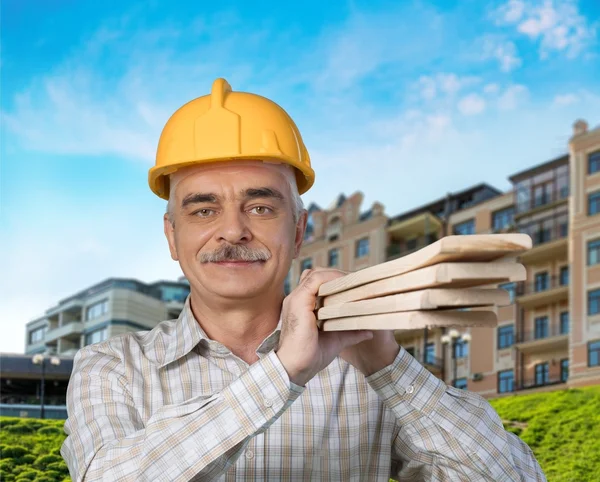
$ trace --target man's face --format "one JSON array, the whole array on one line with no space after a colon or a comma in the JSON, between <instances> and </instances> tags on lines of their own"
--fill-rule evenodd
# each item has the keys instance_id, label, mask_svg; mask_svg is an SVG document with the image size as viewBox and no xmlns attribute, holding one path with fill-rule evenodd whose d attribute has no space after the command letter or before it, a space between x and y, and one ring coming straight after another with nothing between
<instances>
[{"instance_id":1,"label":"man's face","mask_svg":"<svg viewBox=\"0 0 600 482\"><path fill-rule=\"evenodd\" d=\"M293 212L293 201L285 166L268 165L261 162L242 161L238 162L226 162L188 168L175 175L175 202L172 208L174 226L165 218L165 233L168 240L172 258L179 261L183 271L192 286L198 288L200 296L225 299L240 299L261 298L266 294L279 295L292 260L298 253L303 237L306 220L305 214L295 224Z\"/></svg>"}]
</instances>

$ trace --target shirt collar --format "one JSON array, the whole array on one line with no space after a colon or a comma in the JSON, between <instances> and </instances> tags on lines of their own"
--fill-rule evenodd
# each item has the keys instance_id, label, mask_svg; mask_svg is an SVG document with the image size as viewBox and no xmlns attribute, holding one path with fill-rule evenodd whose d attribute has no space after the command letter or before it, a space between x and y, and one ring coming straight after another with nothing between
<instances>
[{"instance_id":1,"label":"shirt collar","mask_svg":"<svg viewBox=\"0 0 600 482\"><path fill-rule=\"evenodd\" d=\"M209 338L193 315L190 304L190 296L188 296L179 317L171 327L171 330L163 330L161 335L164 356L160 357L155 349L154 361L159 369L187 355L194 347L200 343L204 344L212 356L226 356L230 354L230 350L220 343ZM261 354L268 353L278 345L282 326L281 316L278 323L274 331L268 336L263 341L257 349L257 354ZM154 344L157 340L153 337Z\"/></svg>"}]
</instances>

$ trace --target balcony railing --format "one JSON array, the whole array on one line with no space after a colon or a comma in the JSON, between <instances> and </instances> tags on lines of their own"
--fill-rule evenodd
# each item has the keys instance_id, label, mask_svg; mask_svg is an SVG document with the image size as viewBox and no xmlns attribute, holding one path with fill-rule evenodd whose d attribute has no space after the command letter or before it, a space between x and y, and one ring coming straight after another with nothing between
<instances>
[{"instance_id":1,"label":"balcony railing","mask_svg":"<svg viewBox=\"0 0 600 482\"><path fill-rule=\"evenodd\" d=\"M564 379L559 375L551 377L541 377L527 378L517 383L516 390L523 390L542 387L547 386L554 385L566 382L566 379Z\"/></svg>"},{"instance_id":2,"label":"balcony railing","mask_svg":"<svg viewBox=\"0 0 600 482\"><path fill-rule=\"evenodd\" d=\"M516 230L521 233L527 234L531 237L534 246L554 241L568 237L568 214L565 213L559 216L554 216L537 221L524 224L519 223Z\"/></svg>"},{"instance_id":3,"label":"balcony railing","mask_svg":"<svg viewBox=\"0 0 600 482\"><path fill-rule=\"evenodd\" d=\"M549 325L541 326L536 330L532 330L522 331L516 333L516 337L517 343L521 343L550 338L569 334L568 326L562 327L555 324Z\"/></svg>"},{"instance_id":4,"label":"balcony railing","mask_svg":"<svg viewBox=\"0 0 600 482\"><path fill-rule=\"evenodd\" d=\"M437 240L437 236L433 235L426 236L421 236L408 242L400 243L395 242L389 245L388 246L386 252L387 258L389 259L401 257L409 254L431 244Z\"/></svg>"},{"instance_id":5,"label":"balcony railing","mask_svg":"<svg viewBox=\"0 0 600 482\"><path fill-rule=\"evenodd\" d=\"M3 394L0 398L0 403L5 404L21 404L40 405L40 397L33 395ZM66 395L54 396L50 396L46 395L44 398L44 405L66 405Z\"/></svg>"},{"instance_id":6,"label":"balcony railing","mask_svg":"<svg viewBox=\"0 0 600 482\"><path fill-rule=\"evenodd\" d=\"M569 179L568 175L559 175L552 180L545 183L545 186L538 184L537 186L525 187L516 187L515 193L517 201L516 206L516 213L521 214L553 203L568 198L569 194Z\"/></svg>"},{"instance_id":7,"label":"balcony railing","mask_svg":"<svg viewBox=\"0 0 600 482\"><path fill-rule=\"evenodd\" d=\"M518 282L516 289L516 296L522 296L536 293L540 293L554 289L564 287L568 287L568 282L563 284L560 276L550 276L546 278L540 278L536 281L530 282Z\"/></svg>"}]
</instances>

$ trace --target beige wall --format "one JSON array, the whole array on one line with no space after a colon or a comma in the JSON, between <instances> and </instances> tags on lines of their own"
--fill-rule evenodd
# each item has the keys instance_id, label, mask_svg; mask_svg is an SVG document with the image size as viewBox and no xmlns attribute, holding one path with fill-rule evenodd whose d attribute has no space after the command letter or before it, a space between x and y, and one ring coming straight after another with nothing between
<instances>
[{"instance_id":1,"label":"beige wall","mask_svg":"<svg viewBox=\"0 0 600 482\"><path fill-rule=\"evenodd\" d=\"M588 157L590 153L600 150L600 129L573 136L569 145L571 178L570 221L569 255L571 268L570 307L571 319L575 322L570 338L569 352L571 363L569 385L574 386L592 383L600 383L600 367L587 367L588 361L587 345L589 341L600 340L600 316L589 316L587 312L587 291L600 287L600 265L587 267L587 243L591 240L600 238L600 216L587 216L587 198L589 193L600 189L600 172L588 176Z\"/></svg>"}]
</instances>

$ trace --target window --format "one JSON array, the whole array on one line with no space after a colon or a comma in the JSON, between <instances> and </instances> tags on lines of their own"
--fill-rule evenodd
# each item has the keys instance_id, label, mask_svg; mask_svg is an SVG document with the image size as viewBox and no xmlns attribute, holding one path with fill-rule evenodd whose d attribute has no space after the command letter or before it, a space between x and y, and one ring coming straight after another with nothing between
<instances>
[{"instance_id":1,"label":"window","mask_svg":"<svg viewBox=\"0 0 600 482\"><path fill-rule=\"evenodd\" d=\"M588 159L588 174L590 175L600 171L600 151L595 151L597 152L591 153L589 154Z\"/></svg>"},{"instance_id":2,"label":"window","mask_svg":"<svg viewBox=\"0 0 600 482\"><path fill-rule=\"evenodd\" d=\"M360 258L368 255L369 253L369 239L367 238L363 238L356 243L356 258Z\"/></svg>"},{"instance_id":3,"label":"window","mask_svg":"<svg viewBox=\"0 0 600 482\"><path fill-rule=\"evenodd\" d=\"M499 287L509 292L510 300L510 304L514 303L515 297L516 285L513 281L513 283L509 283L501 284Z\"/></svg>"},{"instance_id":4,"label":"window","mask_svg":"<svg viewBox=\"0 0 600 482\"><path fill-rule=\"evenodd\" d=\"M465 378L458 378L460 379L456 379L455 382L454 386L459 389L467 390L467 379Z\"/></svg>"},{"instance_id":5,"label":"window","mask_svg":"<svg viewBox=\"0 0 600 482\"><path fill-rule=\"evenodd\" d=\"M534 192L534 207L542 206L551 202L552 198L552 192L553 182L547 182L542 184L535 186L533 190Z\"/></svg>"},{"instance_id":6,"label":"window","mask_svg":"<svg viewBox=\"0 0 600 482\"><path fill-rule=\"evenodd\" d=\"M562 266L560 270L559 282L561 286L567 286L569 283L569 267L567 266Z\"/></svg>"},{"instance_id":7,"label":"window","mask_svg":"<svg viewBox=\"0 0 600 482\"><path fill-rule=\"evenodd\" d=\"M306 270L312 268L312 259L310 258L306 258L308 259L304 259L301 263L301 273Z\"/></svg>"},{"instance_id":8,"label":"window","mask_svg":"<svg viewBox=\"0 0 600 482\"><path fill-rule=\"evenodd\" d=\"M513 370L498 371L498 393L505 393L514 391L514 374Z\"/></svg>"},{"instance_id":9,"label":"window","mask_svg":"<svg viewBox=\"0 0 600 482\"><path fill-rule=\"evenodd\" d=\"M455 350L455 357L458 358L462 358L467 356L468 354L468 343L464 341L461 340L457 340L454 346Z\"/></svg>"},{"instance_id":10,"label":"window","mask_svg":"<svg viewBox=\"0 0 600 482\"><path fill-rule=\"evenodd\" d=\"M587 261L588 265L595 265L600 263L600 239L597 240L589 241L587 245Z\"/></svg>"},{"instance_id":11,"label":"window","mask_svg":"<svg viewBox=\"0 0 600 482\"><path fill-rule=\"evenodd\" d=\"M414 238L406 241L406 250L413 250L417 248L417 238Z\"/></svg>"},{"instance_id":12,"label":"window","mask_svg":"<svg viewBox=\"0 0 600 482\"><path fill-rule=\"evenodd\" d=\"M29 334L29 344L34 344L43 341L45 334L47 330L47 326L42 327L32 330Z\"/></svg>"},{"instance_id":13,"label":"window","mask_svg":"<svg viewBox=\"0 0 600 482\"><path fill-rule=\"evenodd\" d=\"M104 326L104 328L91 332L85 335L85 345L93 344L101 342L107 339L108 328Z\"/></svg>"},{"instance_id":14,"label":"window","mask_svg":"<svg viewBox=\"0 0 600 482\"><path fill-rule=\"evenodd\" d=\"M588 195L588 216L596 215L596 214L600 213L600 192L596 192Z\"/></svg>"},{"instance_id":15,"label":"window","mask_svg":"<svg viewBox=\"0 0 600 482\"><path fill-rule=\"evenodd\" d=\"M104 315L108 312L108 300L104 300L90 305L86 310L86 321L94 319Z\"/></svg>"},{"instance_id":16,"label":"window","mask_svg":"<svg viewBox=\"0 0 600 482\"><path fill-rule=\"evenodd\" d=\"M328 255L328 266L333 267L338 265L339 259L339 250L337 249L330 249Z\"/></svg>"},{"instance_id":17,"label":"window","mask_svg":"<svg viewBox=\"0 0 600 482\"><path fill-rule=\"evenodd\" d=\"M543 363L537 364L535 366L535 385L543 385L549 382L549 366L547 362Z\"/></svg>"},{"instance_id":18,"label":"window","mask_svg":"<svg viewBox=\"0 0 600 482\"><path fill-rule=\"evenodd\" d=\"M536 292L543 291L548 289L548 283L549 279L548 274L547 272L541 272L543 273L539 273L535 274L534 281L534 289Z\"/></svg>"},{"instance_id":19,"label":"window","mask_svg":"<svg viewBox=\"0 0 600 482\"><path fill-rule=\"evenodd\" d=\"M425 348L425 356L424 363L433 364L435 364L435 344L433 343L428 343Z\"/></svg>"},{"instance_id":20,"label":"window","mask_svg":"<svg viewBox=\"0 0 600 482\"><path fill-rule=\"evenodd\" d=\"M540 317L535 317L535 339L545 338L548 337L548 316L544 316Z\"/></svg>"},{"instance_id":21,"label":"window","mask_svg":"<svg viewBox=\"0 0 600 482\"><path fill-rule=\"evenodd\" d=\"M454 226L453 233L456 235L466 235L475 234L475 222L472 218L471 220L458 224Z\"/></svg>"},{"instance_id":22,"label":"window","mask_svg":"<svg viewBox=\"0 0 600 482\"><path fill-rule=\"evenodd\" d=\"M549 282L548 272L544 272L540 273L535 274L535 290L536 292L543 291L548 289L548 280Z\"/></svg>"},{"instance_id":23,"label":"window","mask_svg":"<svg viewBox=\"0 0 600 482\"><path fill-rule=\"evenodd\" d=\"M568 311L566 312L561 312L560 315L560 334L568 334L569 330L569 313Z\"/></svg>"},{"instance_id":24,"label":"window","mask_svg":"<svg viewBox=\"0 0 600 482\"><path fill-rule=\"evenodd\" d=\"M591 367L596 366L600 366L600 340L596 340L588 343L588 366Z\"/></svg>"},{"instance_id":25,"label":"window","mask_svg":"<svg viewBox=\"0 0 600 482\"><path fill-rule=\"evenodd\" d=\"M588 315L595 315L600 313L600 289L596 289L588 292Z\"/></svg>"},{"instance_id":26,"label":"window","mask_svg":"<svg viewBox=\"0 0 600 482\"><path fill-rule=\"evenodd\" d=\"M498 345L498 349L508 348L514 344L514 325L507 325L503 326L497 328Z\"/></svg>"},{"instance_id":27,"label":"window","mask_svg":"<svg viewBox=\"0 0 600 482\"><path fill-rule=\"evenodd\" d=\"M508 227L513 224L514 214L514 207L509 207L495 212L492 216L492 220L493 230L498 231L502 230Z\"/></svg>"},{"instance_id":28,"label":"window","mask_svg":"<svg viewBox=\"0 0 600 482\"><path fill-rule=\"evenodd\" d=\"M561 359L561 363L560 365L561 369L560 374L560 378L561 382L566 382L568 378L569 364L569 359Z\"/></svg>"}]
</instances>

